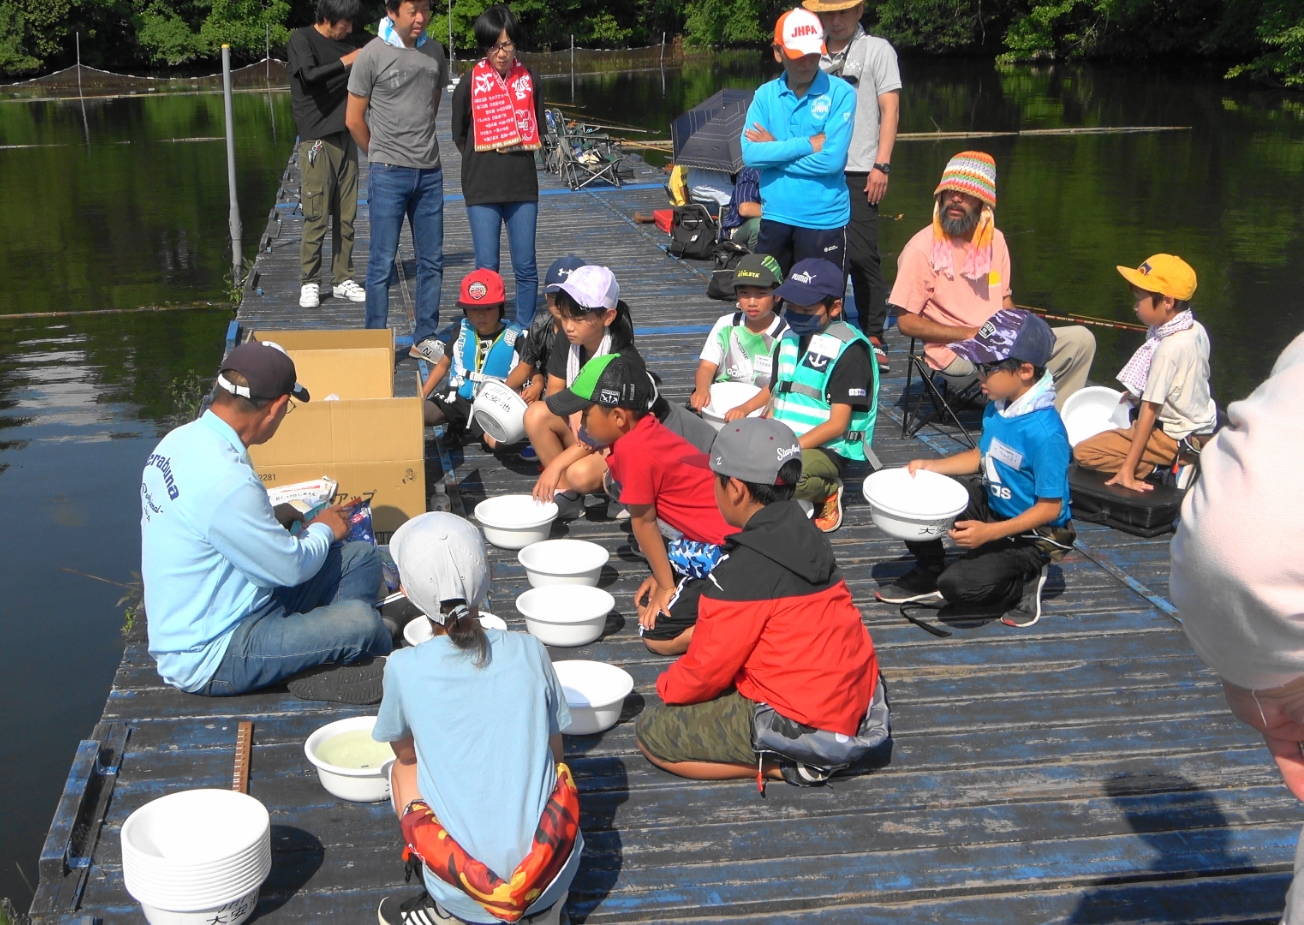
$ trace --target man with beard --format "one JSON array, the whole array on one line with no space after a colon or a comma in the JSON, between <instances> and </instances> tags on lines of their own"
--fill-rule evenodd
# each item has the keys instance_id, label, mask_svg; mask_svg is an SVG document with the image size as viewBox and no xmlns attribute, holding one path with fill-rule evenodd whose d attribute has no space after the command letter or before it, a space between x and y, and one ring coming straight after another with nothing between
<instances>
[{"instance_id":1,"label":"man with beard","mask_svg":"<svg viewBox=\"0 0 1304 925\"><path fill-rule=\"evenodd\" d=\"M985 322L1002 307L1014 309L1011 284L1011 261L1005 239L994 223L996 169L994 159L984 152L968 151L957 154L949 162L936 189L933 221L906 244L898 259L898 273L888 302L897 308L900 333L924 341L928 366L942 373L951 387L962 388L976 380L976 368L946 345L976 337ZM1054 377L1059 410L1068 396L1085 386L1096 347L1094 336L1083 326L1053 327L1054 347L1047 367Z\"/></svg>"}]
</instances>

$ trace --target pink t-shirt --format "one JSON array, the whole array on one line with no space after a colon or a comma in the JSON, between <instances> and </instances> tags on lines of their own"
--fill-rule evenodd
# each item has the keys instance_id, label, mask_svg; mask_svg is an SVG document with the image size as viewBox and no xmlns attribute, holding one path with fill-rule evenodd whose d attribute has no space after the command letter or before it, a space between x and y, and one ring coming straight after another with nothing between
<instances>
[{"instance_id":1,"label":"pink t-shirt","mask_svg":"<svg viewBox=\"0 0 1304 925\"><path fill-rule=\"evenodd\" d=\"M931 224L918 232L904 247L898 259L898 271L888 303L942 325L979 327L1002 306L1004 299L1012 293L1010 282L1011 265L1009 252L1002 231L994 229L991 270L985 281L969 280L955 270L953 279L933 269L930 258L933 241ZM925 356L934 369L944 369L957 357L945 344L925 344Z\"/></svg>"}]
</instances>

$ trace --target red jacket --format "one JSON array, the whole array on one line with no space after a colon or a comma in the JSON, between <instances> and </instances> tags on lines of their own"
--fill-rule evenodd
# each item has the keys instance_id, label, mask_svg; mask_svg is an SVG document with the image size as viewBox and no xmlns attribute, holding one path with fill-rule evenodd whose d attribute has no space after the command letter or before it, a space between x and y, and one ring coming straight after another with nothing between
<instances>
[{"instance_id":1,"label":"red jacket","mask_svg":"<svg viewBox=\"0 0 1304 925\"><path fill-rule=\"evenodd\" d=\"M793 501L771 505L756 513L742 532L729 536L725 557L708 578L710 585L700 600L698 620L688 651L657 679L658 693L667 705L706 702L732 687L749 700L768 704L785 717L819 729L851 735L856 733L869 705L879 674L874 646L834 560L831 545Z\"/></svg>"}]
</instances>

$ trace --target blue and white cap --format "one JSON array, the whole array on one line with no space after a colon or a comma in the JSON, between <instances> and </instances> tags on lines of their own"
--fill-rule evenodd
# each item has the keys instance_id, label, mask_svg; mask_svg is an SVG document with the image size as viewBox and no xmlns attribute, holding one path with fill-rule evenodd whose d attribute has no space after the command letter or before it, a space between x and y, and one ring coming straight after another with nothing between
<instances>
[{"instance_id":1,"label":"blue and white cap","mask_svg":"<svg viewBox=\"0 0 1304 925\"><path fill-rule=\"evenodd\" d=\"M1000 309L983 324L974 338L948 345L953 352L973 363L998 363L1010 358L1044 368L1049 363L1053 350L1054 336L1050 328L1043 319L1027 311L1015 309Z\"/></svg>"},{"instance_id":2,"label":"blue and white cap","mask_svg":"<svg viewBox=\"0 0 1304 925\"><path fill-rule=\"evenodd\" d=\"M574 270L586 265L586 261L573 255L568 255L554 261L547 272L544 281L544 293L555 294Z\"/></svg>"},{"instance_id":3,"label":"blue and white cap","mask_svg":"<svg viewBox=\"0 0 1304 925\"><path fill-rule=\"evenodd\" d=\"M827 297L842 298L846 288L846 277L838 266L823 258L808 258L797 262L792 268L786 280L775 291L775 296L793 304L808 306L818 303Z\"/></svg>"}]
</instances>

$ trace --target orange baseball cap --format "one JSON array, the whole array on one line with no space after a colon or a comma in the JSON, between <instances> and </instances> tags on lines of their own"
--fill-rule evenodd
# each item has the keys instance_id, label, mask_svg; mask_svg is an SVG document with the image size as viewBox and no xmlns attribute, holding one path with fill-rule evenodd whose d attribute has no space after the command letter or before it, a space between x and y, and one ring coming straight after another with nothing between
<instances>
[{"instance_id":1,"label":"orange baseball cap","mask_svg":"<svg viewBox=\"0 0 1304 925\"><path fill-rule=\"evenodd\" d=\"M781 47L788 59L795 59L812 54L825 55L824 28L817 15L807 10L799 8L788 11L781 15L776 23L773 42Z\"/></svg>"},{"instance_id":2,"label":"orange baseball cap","mask_svg":"<svg viewBox=\"0 0 1304 925\"><path fill-rule=\"evenodd\" d=\"M1115 268L1131 284L1140 289L1161 294L1180 301L1190 301L1197 288L1197 277L1193 268L1178 256L1162 253L1151 256L1136 269L1120 266Z\"/></svg>"}]
</instances>

